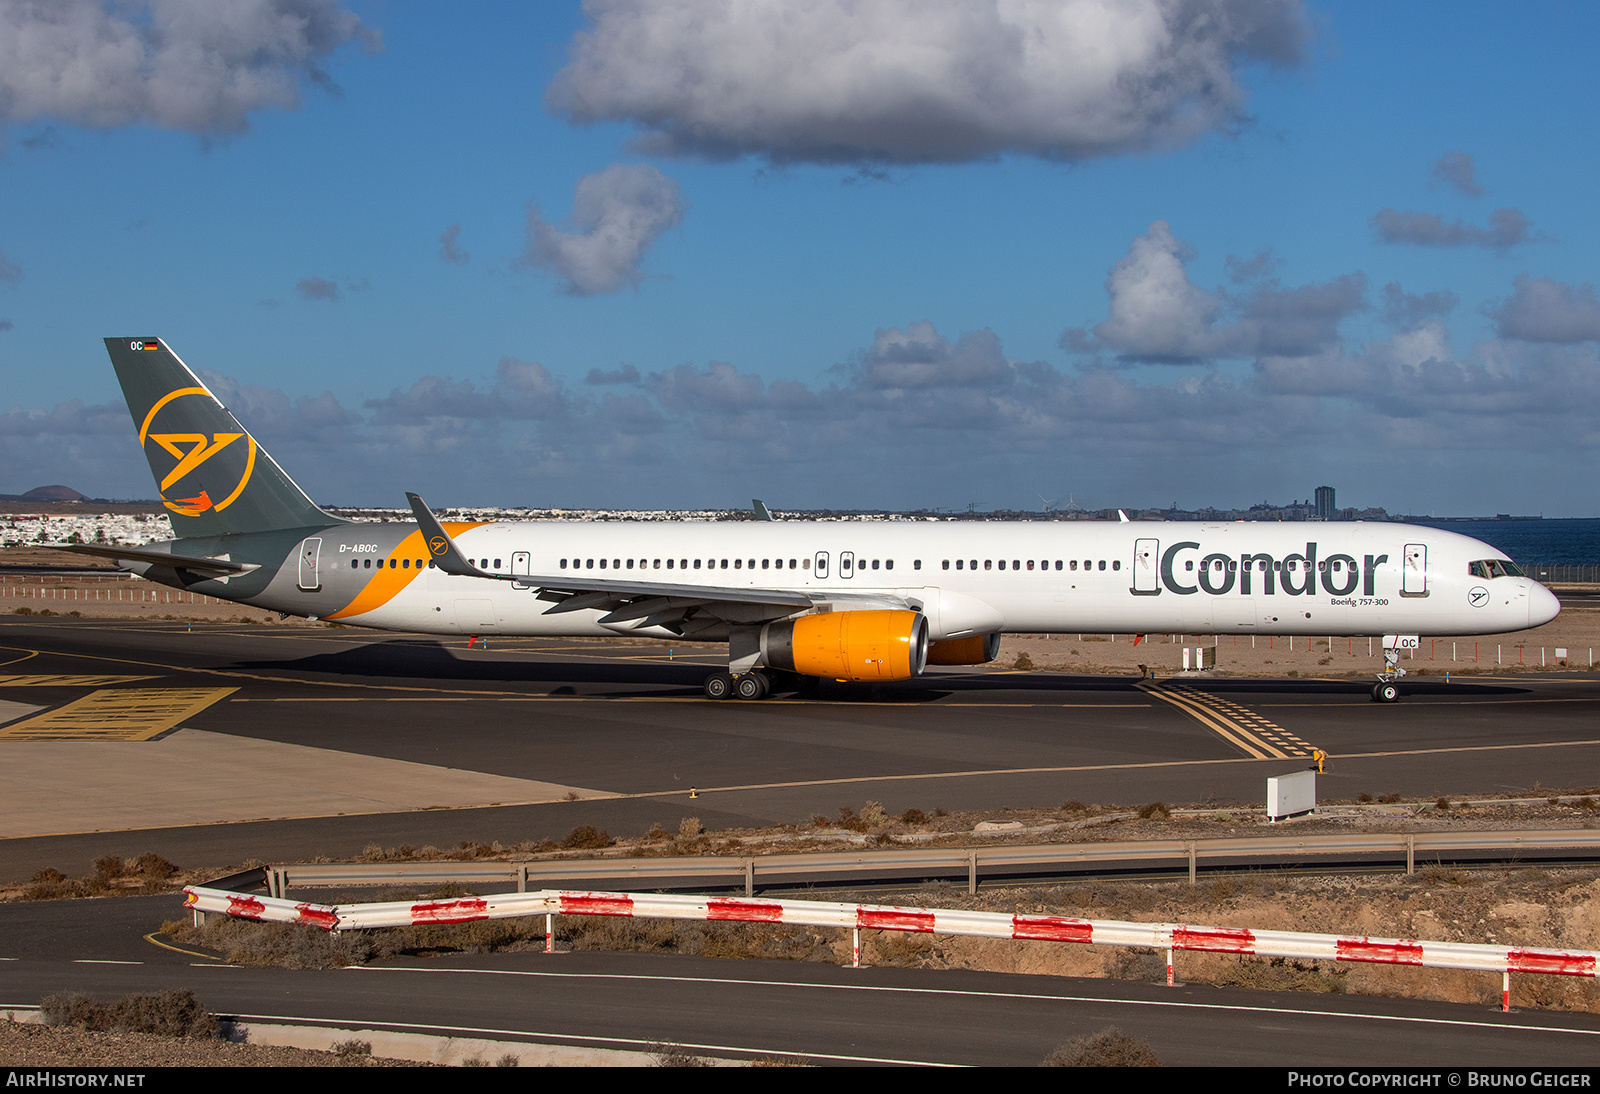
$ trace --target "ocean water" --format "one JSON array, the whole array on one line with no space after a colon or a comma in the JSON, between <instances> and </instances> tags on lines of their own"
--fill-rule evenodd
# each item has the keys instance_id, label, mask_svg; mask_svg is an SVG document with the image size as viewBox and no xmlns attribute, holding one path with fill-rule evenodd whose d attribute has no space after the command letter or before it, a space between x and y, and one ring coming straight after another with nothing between
<instances>
[{"instance_id":1,"label":"ocean water","mask_svg":"<svg viewBox=\"0 0 1600 1094\"><path fill-rule=\"evenodd\" d=\"M1472 537L1498 548L1515 561L1524 564L1600 564L1600 518L1578 519L1506 520L1428 522L1414 522Z\"/></svg>"}]
</instances>

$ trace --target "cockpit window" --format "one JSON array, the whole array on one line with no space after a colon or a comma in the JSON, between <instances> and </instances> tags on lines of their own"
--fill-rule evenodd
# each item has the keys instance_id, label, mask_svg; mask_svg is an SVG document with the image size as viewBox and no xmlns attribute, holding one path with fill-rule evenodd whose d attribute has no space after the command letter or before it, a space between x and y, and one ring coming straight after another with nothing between
<instances>
[{"instance_id":1,"label":"cockpit window","mask_svg":"<svg viewBox=\"0 0 1600 1094\"><path fill-rule=\"evenodd\" d=\"M1523 570L1516 564L1508 560L1492 559L1471 562L1469 566L1469 572L1471 576L1486 579L1490 579L1503 576L1520 577L1525 576Z\"/></svg>"}]
</instances>

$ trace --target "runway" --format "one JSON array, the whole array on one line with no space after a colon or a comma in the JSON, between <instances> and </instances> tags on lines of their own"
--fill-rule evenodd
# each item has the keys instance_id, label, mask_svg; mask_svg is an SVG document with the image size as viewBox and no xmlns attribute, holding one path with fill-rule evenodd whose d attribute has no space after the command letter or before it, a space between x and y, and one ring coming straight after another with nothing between
<instances>
[{"instance_id":1,"label":"runway","mask_svg":"<svg viewBox=\"0 0 1600 1094\"><path fill-rule=\"evenodd\" d=\"M1400 704L1373 704L1361 679L1244 679L1220 676L1142 683L1137 676L1083 676L998 669L939 670L892 685L826 684L810 696L709 703L698 688L718 652L644 644L496 639L487 650L450 640L332 628L20 617L0 621L0 883L25 879L44 865L81 875L99 855L156 852L185 867L359 854L363 847L559 839L581 824L633 835L695 815L709 829L804 822L873 799L889 810L995 810L1083 803L1261 802L1266 777L1306 767L1313 747L1330 754L1321 796L1482 794L1569 786L1600 763L1600 677L1586 672L1414 679Z\"/></svg>"}]
</instances>

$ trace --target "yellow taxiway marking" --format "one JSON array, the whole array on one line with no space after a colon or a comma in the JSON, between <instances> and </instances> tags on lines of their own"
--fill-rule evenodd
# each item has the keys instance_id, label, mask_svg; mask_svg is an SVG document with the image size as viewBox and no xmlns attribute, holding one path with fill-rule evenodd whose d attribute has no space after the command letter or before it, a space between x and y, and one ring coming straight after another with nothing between
<instances>
[{"instance_id":1,"label":"yellow taxiway marking","mask_svg":"<svg viewBox=\"0 0 1600 1094\"><path fill-rule=\"evenodd\" d=\"M159 735L238 690L234 688L150 689L122 688L113 690L98 690L83 698L42 714L0 727L0 741L80 739L89 740L143 741Z\"/></svg>"},{"instance_id":2,"label":"yellow taxiway marking","mask_svg":"<svg viewBox=\"0 0 1600 1094\"><path fill-rule=\"evenodd\" d=\"M127 683L156 678L148 675L93 675L37 674L33 675L0 675L0 687L101 687L105 685Z\"/></svg>"},{"instance_id":3,"label":"yellow taxiway marking","mask_svg":"<svg viewBox=\"0 0 1600 1094\"><path fill-rule=\"evenodd\" d=\"M157 936L160 932L152 932L143 936L144 940L158 947L181 954L205 959L211 961L221 961L220 957L216 955L205 953L201 951L186 949L170 943L161 941Z\"/></svg>"},{"instance_id":4,"label":"yellow taxiway marking","mask_svg":"<svg viewBox=\"0 0 1600 1094\"><path fill-rule=\"evenodd\" d=\"M1312 746L1270 720L1230 700L1180 684L1166 685L1150 683L1137 685L1143 690L1174 705L1255 758L1273 758L1310 757L1314 750Z\"/></svg>"}]
</instances>

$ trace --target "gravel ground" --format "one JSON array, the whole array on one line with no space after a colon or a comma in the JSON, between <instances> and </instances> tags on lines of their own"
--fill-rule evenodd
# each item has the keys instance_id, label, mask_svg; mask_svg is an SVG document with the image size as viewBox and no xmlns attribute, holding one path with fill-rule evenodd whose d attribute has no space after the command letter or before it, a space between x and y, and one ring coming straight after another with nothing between
<instances>
[{"instance_id":1,"label":"gravel ground","mask_svg":"<svg viewBox=\"0 0 1600 1094\"><path fill-rule=\"evenodd\" d=\"M123 1068L168 1067L324 1067L415 1066L406 1061L388 1061L360 1055L348 1055L292 1048L231 1043L227 1041L161 1037L152 1034L91 1032L80 1029L10 1021L0 1022L0 1064L11 1066Z\"/></svg>"}]
</instances>

